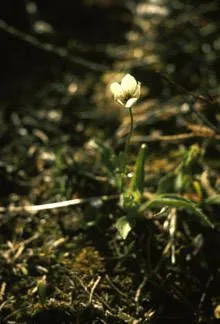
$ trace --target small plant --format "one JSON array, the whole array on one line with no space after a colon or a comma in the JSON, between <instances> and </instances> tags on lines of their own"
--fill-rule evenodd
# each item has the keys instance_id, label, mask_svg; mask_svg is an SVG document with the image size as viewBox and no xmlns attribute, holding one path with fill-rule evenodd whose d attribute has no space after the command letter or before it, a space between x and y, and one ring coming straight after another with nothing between
<instances>
[{"instance_id":1,"label":"small plant","mask_svg":"<svg viewBox=\"0 0 220 324\"><path fill-rule=\"evenodd\" d=\"M146 157L146 145L142 143L133 172L129 172L128 164L129 160L129 149L133 132L133 113L132 108L139 98L141 93L141 83L136 80L132 75L126 74L122 79L120 83L115 82L110 85L110 89L113 95L115 101L128 110L130 117L130 130L125 145L124 152L120 152L117 159L114 153L102 148L102 153L110 152L107 155L113 163L111 165L112 175L116 174L117 179L115 182L119 190L120 196L120 206L125 214L116 221L116 227L123 239L126 239L138 214L142 213L150 208L160 207L162 208L166 207L169 213L170 209L184 209L197 217L204 224L213 228L214 226L200 208L198 204L187 197L188 192L197 195L201 200L202 192L200 183L194 176L193 171L203 153L198 145L192 145L189 149L185 151L181 162L177 168L159 181L157 193L152 195L151 201L143 202L144 182L144 177L145 173L144 169ZM109 161L104 164L109 165Z\"/></svg>"},{"instance_id":2,"label":"small plant","mask_svg":"<svg viewBox=\"0 0 220 324\"><path fill-rule=\"evenodd\" d=\"M129 74L126 74L122 79L120 84L116 82L115 82L111 84L110 89L114 97L114 100L125 108L127 108L130 116L130 129L125 146L125 147L122 159L121 172L121 191L125 190L124 189L123 187L124 185L124 177L126 177L126 173L127 169L126 168L128 160L129 148L131 142L131 138L133 133L133 115L132 108L139 98L140 96L141 85L134 77Z\"/></svg>"},{"instance_id":3,"label":"small plant","mask_svg":"<svg viewBox=\"0 0 220 324\"><path fill-rule=\"evenodd\" d=\"M132 225L138 212L138 208L143 195L144 183L144 168L146 157L146 145L142 144L136 160L136 164L133 173L129 172L128 166L129 154L129 149L133 132L133 113L132 108L139 98L141 93L141 83L136 80L132 75L126 74L122 79L120 83L115 82L110 85L110 89L113 95L115 101L128 110L130 118L130 130L125 145L124 152L119 154L120 155L119 176L118 187L120 194L120 205L126 215L119 218L116 223L116 227L124 240L129 233L132 227Z\"/></svg>"}]
</instances>

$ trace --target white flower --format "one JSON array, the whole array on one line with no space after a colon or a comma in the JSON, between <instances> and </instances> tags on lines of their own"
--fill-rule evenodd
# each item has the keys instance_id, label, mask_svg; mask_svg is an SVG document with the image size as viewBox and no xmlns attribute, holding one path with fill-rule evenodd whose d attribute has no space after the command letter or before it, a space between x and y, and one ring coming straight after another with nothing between
<instances>
[{"instance_id":1,"label":"white flower","mask_svg":"<svg viewBox=\"0 0 220 324\"><path fill-rule=\"evenodd\" d=\"M128 74L127 74L122 78L121 83L119 83L115 82L110 85L110 89L114 97L114 100L118 103L122 105L126 108L131 108L136 102L139 99L140 95L141 83L137 81L136 80L132 75Z\"/></svg>"}]
</instances>

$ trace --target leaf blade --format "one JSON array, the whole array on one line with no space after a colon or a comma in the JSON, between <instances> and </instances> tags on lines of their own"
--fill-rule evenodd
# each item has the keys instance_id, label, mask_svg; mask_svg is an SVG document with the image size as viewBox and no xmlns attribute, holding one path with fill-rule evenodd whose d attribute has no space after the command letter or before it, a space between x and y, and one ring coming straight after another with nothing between
<instances>
[{"instance_id":1,"label":"leaf blade","mask_svg":"<svg viewBox=\"0 0 220 324\"><path fill-rule=\"evenodd\" d=\"M119 218L116 222L115 226L118 231L120 235L124 240L126 239L128 235L131 230L131 226L129 221L128 220L126 216L123 216Z\"/></svg>"},{"instance_id":2,"label":"leaf blade","mask_svg":"<svg viewBox=\"0 0 220 324\"><path fill-rule=\"evenodd\" d=\"M175 194L172 194L168 195L159 195L142 205L139 211L142 212L146 209L152 208L155 207L167 206L177 208L181 208L185 209L189 211L193 214L198 217L203 224L212 228L214 228L214 225L198 206L195 203L188 199L174 195Z\"/></svg>"}]
</instances>

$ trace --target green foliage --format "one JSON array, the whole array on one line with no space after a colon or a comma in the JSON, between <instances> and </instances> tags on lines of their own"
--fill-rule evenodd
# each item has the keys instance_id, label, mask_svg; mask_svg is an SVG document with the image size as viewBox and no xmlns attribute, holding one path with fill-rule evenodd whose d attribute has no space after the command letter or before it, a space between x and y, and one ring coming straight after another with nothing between
<instances>
[{"instance_id":1,"label":"green foliage","mask_svg":"<svg viewBox=\"0 0 220 324\"><path fill-rule=\"evenodd\" d=\"M41 304L45 304L46 300L47 291L47 287L46 276L43 276L42 278L38 280L37 285L37 289L39 297Z\"/></svg>"},{"instance_id":2,"label":"green foliage","mask_svg":"<svg viewBox=\"0 0 220 324\"><path fill-rule=\"evenodd\" d=\"M167 174L160 179L158 185L158 191L157 189L158 194L161 194L169 192L175 192L175 187L176 175L172 172L171 172Z\"/></svg>"},{"instance_id":3,"label":"green foliage","mask_svg":"<svg viewBox=\"0 0 220 324\"><path fill-rule=\"evenodd\" d=\"M220 194L216 194L218 195L214 195L210 197L205 200L205 204L210 205L220 205Z\"/></svg>"},{"instance_id":4,"label":"green foliage","mask_svg":"<svg viewBox=\"0 0 220 324\"><path fill-rule=\"evenodd\" d=\"M92 141L91 145L96 149L99 155L100 159L100 165L105 168L104 169L108 176L108 178L109 182L119 190L122 188L124 176L123 172L122 172L125 161L125 159L124 152L120 152L117 156L114 152L111 147L105 144L100 141Z\"/></svg>"},{"instance_id":5,"label":"green foliage","mask_svg":"<svg viewBox=\"0 0 220 324\"><path fill-rule=\"evenodd\" d=\"M130 223L128 219L128 217L124 216L123 216L119 218L116 222L115 226L119 233L121 237L125 240L127 237L132 228Z\"/></svg>"},{"instance_id":6,"label":"green foliage","mask_svg":"<svg viewBox=\"0 0 220 324\"><path fill-rule=\"evenodd\" d=\"M169 173L160 179L157 192L158 194L167 193L177 193L184 194L185 192L194 191L200 195L201 195L201 190L197 182L195 186L195 180L197 176L200 169L199 161L202 156L203 152L199 146L194 144L189 147L188 150L184 150L182 154L181 161L177 167L174 171Z\"/></svg>"},{"instance_id":7,"label":"green foliage","mask_svg":"<svg viewBox=\"0 0 220 324\"><path fill-rule=\"evenodd\" d=\"M219 22L220 6L217 0L130 1L102 0L69 1L67 6L56 0L50 10L44 0L38 9L38 1L25 1L12 12L10 27L4 21L4 11L0 22L3 39L1 46L3 64L0 121L1 152L0 169L1 196L0 235L0 305L2 323L152 323L170 319L175 322L194 323L210 323L219 317L216 311L219 305L219 234L211 229L218 224L220 203L219 180L219 116L220 26ZM133 109L135 137L127 136L128 150L118 150L126 140L124 136L130 128L129 111L113 103L108 92L108 84L127 73L133 73L142 84L140 103ZM23 208L13 213L13 208L79 198L80 204L31 213ZM23 19L25 7L29 19L21 31L16 31ZM29 43L31 54L24 63L25 42ZM91 17L91 29L82 28L87 17ZM139 143L149 142L146 162L146 148L143 144L137 156ZM56 26L52 26L52 33L42 31L56 20ZM53 153L54 159L45 158L44 152ZM38 21L39 11L41 17L48 17L48 22ZM207 169L207 183L200 175ZM4 1L4 5L10 9L10 1ZM98 63L105 62L107 67Z\"/></svg>"},{"instance_id":8,"label":"green foliage","mask_svg":"<svg viewBox=\"0 0 220 324\"><path fill-rule=\"evenodd\" d=\"M144 170L146 158L147 148L146 144L142 144L138 155L137 157L134 174L131 183L131 191L133 192L138 191L141 195L143 194L144 186L145 170Z\"/></svg>"},{"instance_id":9,"label":"green foliage","mask_svg":"<svg viewBox=\"0 0 220 324\"><path fill-rule=\"evenodd\" d=\"M179 209L185 209L192 214L197 217L199 221L203 224L212 228L214 228L214 225L198 206L198 205L194 203L190 200L173 194L173 195L169 194L165 194L163 195L158 195L156 196L151 200L143 204L140 208L140 212L142 212L148 209L156 207L161 207L166 206L173 207Z\"/></svg>"},{"instance_id":10,"label":"green foliage","mask_svg":"<svg viewBox=\"0 0 220 324\"><path fill-rule=\"evenodd\" d=\"M96 140L97 141L92 140L90 143L91 146L98 151L100 158L101 165L103 165L110 176L113 176L115 171L116 165L116 157L111 147L106 145L100 141Z\"/></svg>"}]
</instances>

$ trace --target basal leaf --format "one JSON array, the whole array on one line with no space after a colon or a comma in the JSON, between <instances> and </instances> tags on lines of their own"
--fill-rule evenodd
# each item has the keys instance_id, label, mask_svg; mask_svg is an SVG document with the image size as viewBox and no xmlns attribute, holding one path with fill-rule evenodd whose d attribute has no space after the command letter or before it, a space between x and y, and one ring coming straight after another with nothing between
<instances>
[{"instance_id":1,"label":"basal leaf","mask_svg":"<svg viewBox=\"0 0 220 324\"><path fill-rule=\"evenodd\" d=\"M220 205L220 194L216 194L218 195L214 195L210 197L205 200L205 204L211 204L215 205L213 204L218 205Z\"/></svg>"},{"instance_id":2,"label":"basal leaf","mask_svg":"<svg viewBox=\"0 0 220 324\"><path fill-rule=\"evenodd\" d=\"M140 212L142 212L147 209L156 207L160 207L167 206L177 208L181 208L185 209L189 211L193 214L198 217L198 218L203 224L212 228L214 228L214 225L198 206L193 202L192 201L185 198L170 194L171 195L159 195L144 204L140 207Z\"/></svg>"},{"instance_id":3,"label":"basal leaf","mask_svg":"<svg viewBox=\"0 0 220 324\"><path fill-rule=\"evenodd\" d=\"M126 239L128 235L131 230L131 226L129 221L128 220L126 216L122 216L124 217L120 217L117 221L115 225L115 226L119 232L121 237L125 240Z\"/></svg>"}]
</instances>

